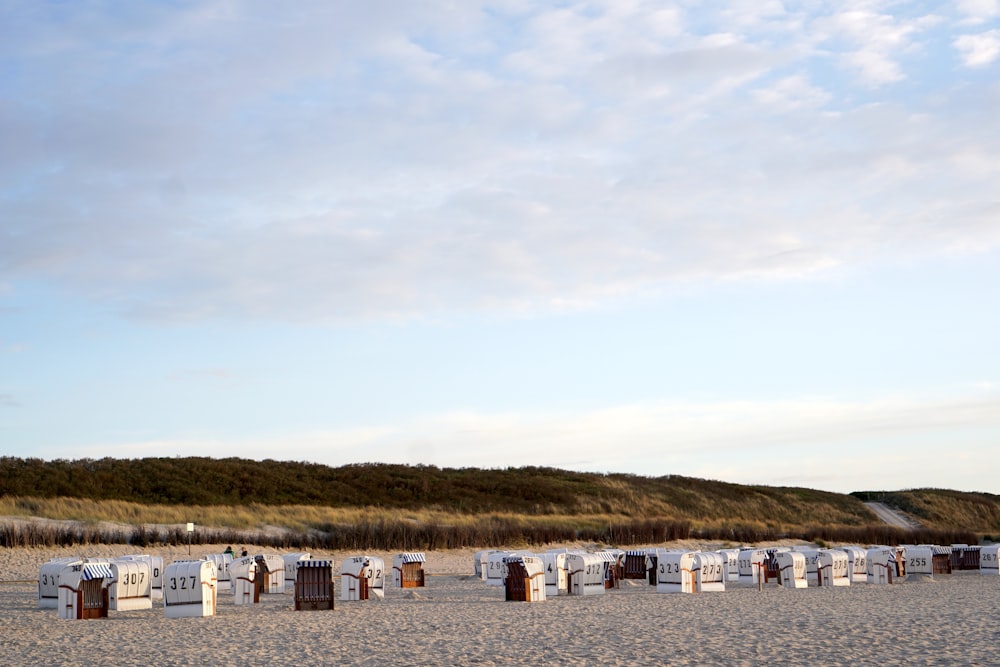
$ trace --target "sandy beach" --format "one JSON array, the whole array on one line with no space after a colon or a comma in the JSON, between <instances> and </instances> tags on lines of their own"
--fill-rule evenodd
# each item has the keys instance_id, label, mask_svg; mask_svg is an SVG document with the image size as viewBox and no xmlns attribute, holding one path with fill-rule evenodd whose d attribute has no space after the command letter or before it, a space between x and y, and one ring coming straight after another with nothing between
<instances>
[{"instance_id":1,"label":"sandy beach","mask_svg":"<svg viewBox=\"0 0 1000 667\"><path fill-rule=\"evenodd\" d=\"M472 549L427 553L427 587L401 591L387 582L384 600L337 602L334 611L295 612L292 593L265 595L257 606L236 606L230 593L221 590L216 617L166 619L161 600L150 610L111 613L108 619L81 621L59 620L55 609L38 609L36 581L40 564L58 556L114 556L137 552L133 547L116 545L69 549L0 549L0 662L5 665L325 665L713 665L801 664L888 665L1000 665L1000 629L995 620L1000 578L965 572L887 585L857 584L848 588L763 589L731 585L726 592L694 595L657 594L654 586L627 581L618 589L596 596L560 596L537 603L504 602L502 588L490 587L472 575ZM170 560L188 558L187 546L144 550ZM221 552L226 545L193 546L192 557ZM314 552L313 557L340 560L354 553ZM391 563L392 553L370 552Z\"/></svg>"}]
</instances>

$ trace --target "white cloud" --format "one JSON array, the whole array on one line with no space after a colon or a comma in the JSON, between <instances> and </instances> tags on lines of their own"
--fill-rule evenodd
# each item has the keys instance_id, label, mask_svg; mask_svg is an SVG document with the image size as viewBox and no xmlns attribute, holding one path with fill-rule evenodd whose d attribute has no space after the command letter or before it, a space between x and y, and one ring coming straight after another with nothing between
<instances>
[{"instance_id":1,"label":"white cloud","mask_svg":"<svg viewBox=\"0 0 1000 667\"><path fill-rule=\"evenodd\" d=\"M816 20L813 25L829 40L840 39L852 46L838 56L848 68L856 71L865 84L876 87L897 82L906 78L906 74L899 61L900 57L915 47L915 37L940 22L941 18L931 15L906 18L872 10L862 4L857 8L853 8Z\"/></svg>"},{"instance_id":2,"label":"white cloud","mask_svg":"<svg viewBox=\"0 0 1000 667\"><path fill-rule=\"evenodd\" d=\"M969 34L958 37L953 43L954 47L961 53L964 64L968 67L982 67L993 63L1000 55L1000 30L992 30L987 32L975 35Z\"/></svg>"},{"instance_id":3,"label":"white cloud","mask_svg":"<svg viewBox=\"0 0 1000 667\"><path fill-rule=\"evenodd\" d=\"M166 451L176 455L240 456L247 458L295 458L335 465L372 461L445 465L451 467L496 467L536 465L603 472L627 472L649 476L675 474L749 483L788 484L850 491L848 484L890 489L893 480L925 479L927 485L944 485L968 475L968 462L960 463L955 457L962 453L988 471L1000 464L993 446L1000 423L1000 405L996 398L978 398L891 397L865 402L811 399L764 402L668 402L613 406L586 412L544 414L459 412L425 416L411 421L265 439L222 441L215 439L137 442L74 450L72 456L154 456ZM940 455L944 439L955 455L944 461ZM447 460L434 460L437 452L447 452Z\"/></svg>"},{"instance_id":4,"label":"white cloud","mask_svg":"<svg viewBox=\"0 0 1000 667\"><path fill-rule=\"evenodd\" d=\"M860 105L851 81L834 81L813 71L819 44L828 56L852 62L868 83L887 83L905 76L901 59L930 21L863 7L827 18L774 5L755 15L753 2L705 13L628 3L543 10L511 2L492 12L444 3L433 10L311 6L267 20L266 8L238 2L119 19L82 8L61 23L21 21L17 42L0 45L0 56L24 69L0 115L0 128L15 139L0 155L0 285L37 279L140 316L189 321L213 317L325 321L495 307L515 309L590 304L693 280L794 280L861 263L994 247L989 192L1000 152L989 90L969 90L961 100L941 88L939 108L913 107L908 99ZM930 220L933 236L912 234L914 219ZM89 29L107 40L93 49Z\"/></svg>"},{"instance_id":5,"label":"white cloud","mask_svg":"<svg viewBox=\"0 0 1000 667\"><path fill-rule=\"evenodd\" d=\"M996 18L1000 15L1000 0L958 0L957 4L957 8L960 13L966 16L966 23L977 24Z\"/></svg>"},{"instance_id":6,"label":"white cloud","mask_svg":"<svg viewBox=\"0 0 1000 667\"><path fill-rule=\"evenodd\" d=\"M875 86L897 82L905 78L902 68L883 51L865 48L846 55L843 60L848 66L859 70L864 80L869 84Z\"/></svg>"},{"instance_id":7,"label":"white cloud","mask_svg":"<svg viewBox=\"0 0 1000 667\"><path fill-rule=\"evenodd\" d=\"M776 113L784 113L805 108L820 108L827 104L834 97L829 92L819 87L811 85L807 77L801 74L783 78L766 87L759 88L753 91L753 95L758 102Z\"/></svg>"}]
</instances>

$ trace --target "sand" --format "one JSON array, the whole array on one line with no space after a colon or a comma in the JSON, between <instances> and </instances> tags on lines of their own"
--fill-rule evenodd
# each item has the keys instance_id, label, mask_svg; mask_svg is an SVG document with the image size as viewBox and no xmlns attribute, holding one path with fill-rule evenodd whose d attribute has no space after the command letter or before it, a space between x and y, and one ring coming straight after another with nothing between
<instances>
[{"instance_id":1,"label":"sand","mask_svg":"<svg viewBox=\"0 0 1000 667\"><path fill-rule=\"evenodd\" d=\"M654 586L625 581L621 588L596 596L560 596L537 603L504 602L502 588L490 587L472 575L472 550L427 553L427 587L398 590L387 580L385 600L337 603L334 611L294 612L292 593L263 596L260 605L235 606L230 593L221 591L216 617L167 619L160 600L149 611L111 612L108 619L82 621L60 620L55 610L37 608L37 568L50 558L69 555L110 556L136 552L128 546L108 546L79 549L0 549L0 665L330 665L757 665L765 663L787 665L1000 665L1000 627L997 623L1000 578L965 572L886 585L857 584L848 588L781 589L731 586L726 592L689 595L656 593ZM169 560L188 557L186 547L144 550ZM192 557L221 552L225 545L192 547ZM312 555L340 561L351 553L317 552ZM392 553L372 552L391 564Z\"/></svg>"}]
</instances>

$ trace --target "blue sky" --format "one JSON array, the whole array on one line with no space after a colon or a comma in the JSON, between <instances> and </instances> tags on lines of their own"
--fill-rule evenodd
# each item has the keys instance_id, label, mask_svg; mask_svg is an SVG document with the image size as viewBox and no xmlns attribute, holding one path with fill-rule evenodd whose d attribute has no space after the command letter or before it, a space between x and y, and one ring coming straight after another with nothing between
<instances>
[{"instance_id":1,"label":"blue sky","mask_svg":"<svg viewBox=\"0 0 1000 667\"><path fill-rule=\"evenodd\" d=\"M459 467L551 466L588 471L669 474L840 491L934 487L1000 492L1000 1L922 2L641 2L256 2L0 2L0 453L49 459L202 455L345 463L376 461Z\"/></svg>"}]
</instances>

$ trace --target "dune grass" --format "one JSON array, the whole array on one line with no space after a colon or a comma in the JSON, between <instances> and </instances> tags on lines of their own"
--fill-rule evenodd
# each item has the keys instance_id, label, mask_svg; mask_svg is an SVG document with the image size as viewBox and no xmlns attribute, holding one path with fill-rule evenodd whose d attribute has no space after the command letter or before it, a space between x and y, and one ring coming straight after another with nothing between
<instances>
[{"instance_id":1,"label":"dune grass","mask_svg":"<svg viewBox=\"0 0 1000 667\"><path fill-rule=\"evenodd\" d=\"M645 477L635 475L583 473L546 468L460 469L382 464L360 464L335 468L311 463L198 458L109 459L69 461L0 457L0 516L34 519L32 530L39 529L38 519L78 522L77 532L53 539L168 540L189 521L197 525L201 534L232 535L227 541L277 539L304 544L393 544L401 548L434 545L467 546L585 540L621 545L659 542L691 537L747 543L788 537L871 543L971 541L1000 533L1000 497L930 489L878 494L880 499L891 503L919 519L926 529L918 541L914 533L898 536L888 531L862 503L872 491L848 495L796 487L754 486L675 476ZM25 522L8 520L14 531ZM7 543L23 539L11 533Z\"/></svg>"},{"instance_id":2,"label":"dune grass","mask_svg":"<svg viewBox=\"0 0 1000 667\"><path fill-rule=\"evenodd\" d=\"M700 524L660 518L629 519L608 515L529 515L514 513L469 514L431 510L390 510L383 508L329 508L309 506L194 506L142 505L120 501L98 501L63 498L48 499L0 497L0 514L9 518L0 522L0 547L12 547L124 543L142 547L157 544L209 543L256 544L286 549L336 549L425 550L474 547L531 547L553 543L585 542L625 547L640 544L656 544L693 538L745 545L793 537L809 541L894 544L917 542L946 544L978 541L978 535L964 531L904 531L881 525L851 526L783 526L762 522L704 522ZM188 522L196 523L196 531L189 536L184 525Z\"/></svg>"}]
</instances>

